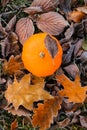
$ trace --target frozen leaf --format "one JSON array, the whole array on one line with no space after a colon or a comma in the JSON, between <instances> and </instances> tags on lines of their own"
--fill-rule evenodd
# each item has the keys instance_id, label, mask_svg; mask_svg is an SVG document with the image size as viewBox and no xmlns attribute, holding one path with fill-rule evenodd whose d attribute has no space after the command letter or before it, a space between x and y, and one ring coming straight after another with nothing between
<instances>
[{"instance_id":1,"label":"frozen leaf","mask_svg":"<svg viewBox=\"0 0 87 130\"><path fill-rule=\"evenodd\" d=\"M6 74L12 75L17 73L21 70L24 69L23 63L22 63L20 55L18 55L15 57L12 55L9 59L9 61L5 60L3 66L3 72Z\"/></svg>"},{"instance_id":2,"label":"frozen leaf","mask_svg":"<svg viewBox=\"0 0 87 130\"><path fill-rule=\"evenodd\" d=\"M63 68L74 80L76 76L78 73L79 75L79 69L76 64L69 64L71 65L67 65L67 66Z\"/></svg>"},{"instance_id":3,"label":"frozen leaf","mask_svg":"<svg viewBox=\"0 0 87 130\"><path fill-rule=\"evenodd\" d=\"M32 15L32 14L39 13L43 12L42 8L37 6L34 7L30 6L32 7L28 7L24 9L24 12Z\"/></svg>"},{"instance_id":4,"label":"frozen leaf","mask_svg":"<svg viewBox=\"0 0 87 130\"><path fill-rule=\"evenodd\" d=\"M59 0L34 0L31 5L31 7L41 7L42 8L44 12L50 11L55 9L59 3Z\"/></svg>"},{"instance_id":5,"label":"frozen leaf","mask_svg":"<svg viewBox=\"0 0 87 130\"><path fill-rule=\"evenodd\" d=\"M59 109L60 111L61 106L60 106L62 102L60 98L59 97L55 97L52 99L50 99L44 102L44 104L38 104L38 108L36 108L34 109L34 113L33 117L32 122L35 128L36 127L40 127L40 130L45 130L49 128L51 124L52 122L53 124L53 118L57 116L58 112Z\"/></svg>"},{"instance_id":6,"label":"frozen leaf","mask_svg":"<svg viewBox=\"0 0 87 130\"><path fill-rule=\"evenodd\" d=\"M11 123L11 130L16 130L18 127L18 123L16 119Z\"/></svg>"},{"instance_id":7,"label":"frozen leaf","mask_svg":"<svg viewBox=\"0 0 87 130\"><path fill-rule=\"evenodd\" d=\"M31 76L28 74L24 76L20 81L21 82L18 82L15 77L13 84L8 84L8 87L5 93L5 96L8 102L9 105L11 102L16 110L18 109L20 105L24 106L26 109L31 110L33 109L33 103L36 101L49 99L53 98L48 92L44 90L44 80L40 78L40 81L36 80L35 84L30 84L31 82Z\"/></svg>"},{"instance_id":8,"label":"frozen leaf","mask_svg":"<svg viewBox=\"0 0 87 130\"><path fill-rule=\"evenodd\" d=\"M23 44L32 34L33 36L34 30L33 22L31 20L31 18L30 20L27 16L27 18L22 18L17 22L16 27L16 32L19 38L19 41Z\"/></svg>"},{"instance_id":9,"label":"frozen leaf","mask_svg":"<svg viewBox=\"0 0 87 130\"><path fill-rule=\"evenodd\" d=\"M50 35L47 35L44 41L45 41L45 45L49 52L52 58L54 58L58 52L58 48L56 40L51 38ZM50 43L51 43L51 44L50 45Z\"/></svg>"},{"instance_id":10,"label":"frozen leaf","mask_svg":"<svg viewBox=\"0 0 87 130\"><path fill-rule=\"evenodd\" d=\"M16 14L9 22L5 28L6 31L12 31L13 28L16 23Z\"/></svg>"},{"instance_id":11,"label":"frozen leaf","mask_svg":"<svg viewBox=\"0 0 87 130\"><path fill-rule=\"evenodd\" d=\"M58 13L54 12L47 12L49 13L44 13L41 15L40 16L37 20L37 22L36 23L39 29L44 32L50 33L52 35L58 35L63 31L65 27L69 25L67 21L63 18L63 16Z\"/></svg>"},{"instance_id":12,"label":"frozen leaf","mask_svg":"<svg viewBox=\"0 0 87 130\"><path fill-rule=\"evenodd\" d=\"M73 10L75 11L72 11L69 15L69 20L71 20L77 23L78 23L84 18L85 14L83 12L77 11Z\"/></svg>"},{"instance_id":13,"label":"frozen leaf","mask_svg":"<svg viewBox=\"0 0 87 130\"><path fill-rule=\"evenodd\" d=\"M81 116L80 115L80 120L81 126L82 126L86 128L87 128L87 117Z\"/></svg>"},{"instance_id":14,"label":"frozen leaf","mask_svg":"<svg viewBox=\"0 0 87 130\"><path fill-rule=\"evenodd\" d=\"M61 96L66 97L67 97L69 102L79 103L83 103L86 98L86 96L87 86L81 87L80 79L78 75L76 76L75 81L72 81L67 77L63 74L59 75L57 75L56 78L59 82L63 85L64 89L60 90L59 93Z\"/></svg>"},{"instance_id":15,"label":"frozen leaf","mask_svg":"<svg viewBox=\"0 0 87 130\"><path fill-rule=\"evenodd\" d=\"M82 6L84 7L78 7L77 10L83 13L87 14L87 6Z\"/></svg>"}]
</instances>

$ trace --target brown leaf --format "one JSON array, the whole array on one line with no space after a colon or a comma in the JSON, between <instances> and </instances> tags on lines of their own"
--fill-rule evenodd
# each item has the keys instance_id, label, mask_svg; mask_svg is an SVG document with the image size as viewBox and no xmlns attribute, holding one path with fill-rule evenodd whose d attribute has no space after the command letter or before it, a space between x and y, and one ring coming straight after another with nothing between
<instances>
[{"instance_id":1,"label":"brown leaf","mask_svg":"<svg viewBox=\"0 0 87 130\"><path fill-rule=\"evenodd\" d=\"M9 1L10 0L1 0L1 4L4 8L6 6Z\"/></svg>"},{"instance_id":2,"label":"brown leaf","mask_svg":"<svg viewBox=\"0 0 87 130\"><path fill-rule=\"evenodd\" d=\"M31 7L41 7L42 8L44 12L50 11L55 9L59 3L59 0L42 0L44 1L40 0L34 0L31 5Z\"/></svg>"},{"instance_id":3,"label":"brown leaf","mask_svg":"<svg viewBox=\"0 0 87 130\"><path fill-rule=\"evenodd\" d=\"M34 29L33 22L31 20L31 18L30 20L27 16L27 18L22 18L17 22L16 27L16 32L19 38L19 41L23 44L27 39L28 38L32 35L33 35L34 31Z\"/></svg>"},{"instance_id":4,"label":"brown leaf","mask_svg":"<svg viewBox=\"0 0 87 130\"><path fill-rule=\"evenodd\" d=\"M63 31L65 27L69 25L67 21L63 18L63 16L58 13L54 12L47 12L49 13L44 13L41 15L40 16L37 21L36 23L39 29L44 32L50 33L52 35L58 35Z\"/></svg>"},{"instance_id":5,"label":"brown leaf","mask_svg":"<svg viewBox=\"0 0 87 130\"><path fill-rule=\"evenodd\" d=\"M25 7L24 12L32 15L36 13L40 13L43 12L42 8L37 6L33 7L31 6L26 8Z\"/></svg>"},{"instance_id":6,"label":"brown leaf","mask_svg":"<svg viewBox=\"0 0 87 130\"><path fill-rule=\"evenodd\" d=\"M0 25L0 39L2 39L6 37L7 35L7 33L4 28L3 29L1 22Z\"/></svg>"},{"instance_id":7,"label":"brown leaf","mask_svg":"<svg viewBox=\"0 0 87 130\"><path fill-rule=\"evenodd\" d=\"M58 127L62 127L63 128L67 126L70 122L70 119L68 118L64 119L63 121L57 122L58 126Z\"/></svg>"},{"instance_id":8,"label":"brown leaf","mask_svg":"<svg viewBox=\"0 0 87 130\"><path fill-rule=\"evenodd\" d=\"M51 38L50 35L47 35L44 41L45 41L45 45L49 52L52 58L54 58L58 52L58 48L56 40Z\"/></svg>"},{"instance_id":9,"label":"brown leaf","mask_svg":"<svg viewBox=\"0 0 87 130\"><path fill-rule=\"evenodd\" d=\"M69 20L71 20L77 23L78 23L84 18L85 14L83 12L77 11L73 10L75 11L72 11L69 15Z\"/></svg>"},{"instance_id":10,"label":"brown leaf","mask_svg":"<svg viewBox=\"0 0 87 130\"><path fill-rule=\"evenodd\" d=\"M74 80L76 76L77 75L79 74L79 69L76 64L71 64L63 68Z\"/></svg>"},{"instance_id":11,"label":"brown leaf","mask_svg":"<svg viewBox=\"0 0 87 130\"><path fill-rule=\"evenodd\" d=\"M7 31L12 31L13 28L16 23L16 15L13 17L12 18L9 22L5 28L6 31L9 32Z\"/></svg>"},{"instance_id":12,"label":"brown leaf","mask_svg":"<svg viewBox=\"0 0 87 130\"><path fill-rule=\"evenodd\" d=\"M54 97L52 96L48 93L48 92L44 90L44 80L40 78L40 81L39 81L34 84L30 84L31 82L31 78L30 74L28 74L24 76L20 81L19 83L16 79L15 77L13 84L8 84L8 87L5 93L5 97L7 100L9 105L11 102L16 110L18 109L20 105L24 106L26 109L31 110L33 109L33 104L35 101L44 100L50 99Z\"/></svg>"},{"instance_id":13,"label":"brown leaf","mask_svg":"<svg viewBox=\"0 0 87 130\"><path fill-rule=\"evenodd\" d=\"M20 55L18 55L15 57L12 55L9 59L9 61L6 61L5 59L3 66L3 72L6 74L12 75L17 73L21 70L25 68L24 67L22 61L19 59L21 59Z\"/></svg>"},{"instance_id":14,"label":"brown leaf","mask_svg":"<svg viewBox=\"0 0 87 130\"><path fill-rule=\"evenodd\" d=\"M86 7L87 5L87 0L84 0L85 4Z\"/></svg>"},{"instance_id":15,"label":"brown leaf","mask_svg":"<svg viewBox=\"0 0 87 130\"><path fill-rule=\"evenodd\" d=\"M81 87L80 80L79 76L77 75L75 79L75 81L72 81L67 77L63 74L59 75L57 75L56 78L59 82L63 85L64 89L60 90L59 93L61 96L66 97L67 97L69 102L79 103L83 103L86 98L86 96L87 86Z\"/></svg>"},{"instance_id":16,"label":"brown leaf","mask_svg":"<svg viewBox=\"0 0 87 130\"><path fill-rule=\"evenodd\" d=\"M80 117L80 122L83 127L87 128L87 117L81 116Z\"/></svg>"},{"instance_id":17,"label":"brown leaf","mask_svg":"<svg viewBox=\"0 0 87 130\"><path fill-rule=\"evenodd\" d=\"M87 6L82 6L84 7L80 7L76 8L77 10L81 12L86 14L87 16Z\"/></svg>"},{"instance_id":18,"label":"brown leaf","mask_svg":"<svg viewBox=\"0 0 87 130\"><path fill-rule=\"evenodd\" d=\"M62 102L60 98L59 97L55 97L52 99L50 99L44 102L46 103L42 104L38 104L38 108L36 108L34 109L34 113L33 117L32 122L35 128L36 127L40 127L40 130L45 130L49 128L51 124L52 122L53 124L53 118L57 116L58 112L59 109L60 111L61 106L60 106Z\"/></svg>"},{"instance_id":19,"label":"brown leaf","mask_svg":"<svg viewBox=\"0 0 87 130\"><path fill-rule=\"evenodd\" d=\"M11 123L11 130L17 130L18 126L18 123L16 119Z\"/></svg>"}]
</instances>

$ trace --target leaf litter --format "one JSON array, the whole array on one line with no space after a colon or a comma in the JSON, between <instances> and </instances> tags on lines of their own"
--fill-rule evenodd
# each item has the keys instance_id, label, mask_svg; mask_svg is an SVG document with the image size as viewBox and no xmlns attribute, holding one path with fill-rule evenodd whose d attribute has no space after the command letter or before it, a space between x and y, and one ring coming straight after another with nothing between
<instances>
[{"instance_id":1,"label":"leaf litter","mask_svg":"<svg viewBox=\"0 0 87 130\"><path fill-rule=\"evenodd\" d=\"M13 2L9 0L1 0L0 11L0 114L2 118L3 113L7 111L10 117L12 113L12 120L9 128L4 121L4 126L6 130L9 129L13 130L19 128L18 117L21 117L22 122L23 121L22 117L26 118L24 122L24 129L34 128L39 127L40 130L65 128L70 130L75 127L77 129L82 128L83 130L87 129L87 120L86 116L87 112L87 100L86 102L87 96L87 51L87 47L86 43L87 35L87 0L80 1L72 0L73 1L67 0L31 0L28 4L28 1L26 0L22 6L19 6ZM43 78L34 77L33 75L24 68L21 58L21 54L23 45L27 38L38 32L46 32L50 34L55 36L60 42L63 48L63 56L62 63L60 69L56 71L56 73L51 76ZM55 44L50 51L54 57L58 49ZM49 49L49 41L46 41L46 45ZM0 117L0 127L2 127L2 120ZM28 123L25 127L26 122L30 122L28 127ZM56 50L53 55L52 50Z\"/></svg>"}]
</instances>

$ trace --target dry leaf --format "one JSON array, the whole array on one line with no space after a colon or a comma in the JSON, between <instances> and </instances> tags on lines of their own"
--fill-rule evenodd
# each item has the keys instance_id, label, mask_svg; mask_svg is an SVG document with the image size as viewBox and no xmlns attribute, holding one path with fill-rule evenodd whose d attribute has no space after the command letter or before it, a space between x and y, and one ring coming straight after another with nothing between
<instances>
[{"instance_id":1,"label":"dry leaf","mask_svg":"<svg viewBox=\"0 0 87 130\"><path fill-rule=\"evenodd\" d=\"M6 74L12 75L17 73L21 71L20 70L24 69L23 63L22 63L20 55L18 55L15 57L12 55L9 59L9 61L5 60L3 66L3 72Z\"/></svg>"},{"instance_id":2,"label":"dry leaf","mask_svg":"<svg viewBox=\"0 0 87 130\"><path fill-rule=\"evenodd\" d=\"M67 77L63 74L59 75L57 75L56 78L59 82L63 85L64 89L60 90L59 93L61 96L66 97L67 97L69 102L79 103L83 103L86 97L87 86L81 87L80 79L78 75L76 77L75 81L72 81Z\"/></svg>"},{"instance_id":3,"label":"dry leaf","mask_svg":"<svg viewBox=\"0 0 87 130\"><path fill-rule=\"evenodd\" d=\"M16 14L9 22L5 28L6 31L12 31L13 28L16 23Z\"/></svg>"},{"instance_id":4,"label":"dry leaf","mask_svg":"<svg viewBox=\"0 0 87 130\"><path fill-rule=\"evenodd\" d=\"M0 39L2 39L6 37L7 35L7 33L4 28L3 29L1 22L0 25Z\"/></svg>"},{"instance_id":5,"label":"dry leaf","mask_svg":"<svg viewBox=\"0 0 87 130\"><path fill-rule=\"evenodd\" d=\"M78 7L77 10L81 12L86 14L87 16L87 6L82 6L84 7Z\"/></svg>"},{"instance_id":6,"label":"dry leaf","mask_svg":"<svg viewBox=\"0 0 87 130\"><path fill-rule=\"evenodd\" d=\"M6 6L9 1L10 0L1 0L1 4L4 8Z\"/></svg>"},{"instance_id":7,"label":"dry leaf","mask_svg":"<svg viewBox=\"0 0 87 130\"><path fill-rule=\"evenodd\" d=\"M40 13L43 12L42 8L37 6L33 7L28 7L24 9L24 12L29 14L32 15L36 13Z\"/></svg>"},{"instance_id":8,"label":"dry leaf","mask_svg":"<svg viewBox=\"0 0 87 130\"><path fill-rule=\"evenodd\" d=\"M11 130L17 130L18 126L18 123L16 119L11 123Z\"/></svg>"},{"instance_id":9,"label":"dry leaf","mask_svg":"<svg viewBox=\"0 0 87 130\"><path fill-rule=\"evenodd\" d=\"M17 22L16 27L16 32L19 38L19 41L23 44L32 34L33 36L34 30L33 22L31 20L31 18L30 20L27 16L27 18L22 18Z\"/></svg>"},{"instance_id":10,"label":"dry leaf","mask_svg":"<svg viewBox=\"0 0 87 130\"><path fill-rule=\"evenodd\" d=\"M73 10L75 11L72 11L69 15L69 20L71 20L77 23L78 23L84 18L85 14L83 12L77 11Z\"/></svg>"},{"instance_id":11,"label":"dry leaf","mask_svg":"<svg viewBox=\"0 0 87 130\"><path fill-rule=\"evenodd\" d=\"M86 128L87 128L87 117L81 116L80 115L80 120L81 126L82 126Z\"/></svg>"},{"instance_id":12,"label":"dry leaf","mask_svg":"<svg viewBox=\"0 0 87 130\"><path fill-rule=\"evenodd\" d=\"M63 128L67 126L70 122L70 119L68 118L64 119L63 121L57 122L58 126L58 127L62 127Z\"/></svg>"},{"instance_id":13,"label":"dry leaf","mask_svg":"<svg viewBox=\"0 0 87 130\"><path fill-rule=\"evenodd\" d=\"M33 109L33 104L35 101L44 100L48 99L53 98L48 92L44 90L44 81L43 79L39 81L34 84L30 84L31 80L31 76L28 74L24 76L20 81L19 83L16 79L15 77L13 84L8 84L8 87L5 93L5 96L8 102L8 104L12 103L16 110L18 109L20 105L24 106L26 109L31 110Z\"/></svg>"},{"instance_id":14,"label":"dry leaf","mask_svg":"<svg viewBox=\"0 0 87 130\"><path fill-rule=\"evenodd\" d=\"M34 0L31 5L30 7L41 7L42 8L44 12L50 11L55 9L59 3L59 0Z\"/></svg>"},{"instance_id":15,"label":"dry leaf","mask_svg":"<svg viewBox=\"0 0 87 130\"><path fill-rule=\"evenodd\" d=\"M40 127L40 130L45 130L49 128L51 124L52 122L53 124L53 118L57 116L58 112L59 109L60 111L61 106L60 106L62 102L60 98L59 97L55 97L52 99L50 99L44 102L46 103L42 104L38 104L38 108L36 108L34 109L34 113L33 117L32 122L35 128L36 127Z\"/></svg>"},{"instance_id":16,"label":"dry leaf","mask_svg":"<svg viewBox=\"0 0 87 130\"><path fill-rule=\"evenodd\" d=\"M63 16L58 13L54 12L47 12L49 13L44 13L41 15L40 16L37 21L36 23L38 27L41 31L50 33L52 35L58 35L63 31L65 27L69 25L67 21L63 18Z\"/></svg>"}]
</instances>

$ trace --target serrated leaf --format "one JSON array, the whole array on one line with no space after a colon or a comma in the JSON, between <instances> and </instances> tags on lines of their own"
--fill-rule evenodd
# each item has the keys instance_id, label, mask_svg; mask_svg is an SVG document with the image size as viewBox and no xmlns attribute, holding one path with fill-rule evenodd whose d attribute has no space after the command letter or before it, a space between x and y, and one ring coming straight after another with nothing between
<instances>
[{"instance_id":1,"label":"serrated leaf","mask_svg":"<svg viewBox=\"0 0 87 130\"><path fill-rule=\"evenodd\" d=\"M58 112L59 109L60 111L62 100L61 102L61 98L57 97L52 98L54 99L50 99L44 102L46 103L42 104L38 104L38 108L36 108L34 109L34 113L33 117L32 122L35 128L36 127L40 127L40 130L45 130L49 128L51 124L52 122L53 124L53 118L57 116Z\"/></svg>"},{"instance_id":2,"label":"serrated leaf","mask_svg":"<svg viewBox=\"0 0 87 130\"><path fill-rule=\"evenodd\" d=\"M31 18L30 20L27 16L27 18L22 18L17 22L16 27L16 32L19 38L19 41L23 44L27 39L28 38L32 35L33 35L34 31L34 29L33 22L31 20Z\"/></svg>"},{"instance_id":3,"label":"serrated leaf","mask_svg":"<svg viewBox=\"0 0 87 130\"><path fill-rule=\"evenodd\" d=\"M63 18L63 16L58 13L54 12L47 12L49 13L44 13L41 15L40 16L37 21L36 23L38 28L42 31L45 32L50 33L52 35L58 35L63 31L65 27L69 25L67 21Z\"/></svg>"},{"instance_id":4,"label":"serrated leaf","mask_svg":"<svg viewBox=\"0 0 87 130\"><path fill-rule=\"evenodd\" d=\"M59 75L57 75L56 78L63 86L65 88L61 90L58 92L62 97L67 97L69 102L79 103L83 103L87 96L86 94L87 90L87 86L85 86L81 87L80 81L80 77L77 75L75 79L75 81L72 81L67 77L63 74Z\"/></svg>"},{"instance_id":5,"label":"serrated leaf","mask_svg":"<svg viewBox=\"0 0 87 130\"><path fill-rule=\"evenodd\" d=\"M44 12L50 11L55 9L59 3L59 0L34 0L31 5L31 7L41 7L42 8Z\"/></svg>"},{"instance_id":6,"label":"serrated leaf","mask_svg":"<svg viewBox=\"0 0 87 130\"><path fill-rule=\"evenodd\" d=\"M35 101L44 100L50 99L54 97L52 96L48 93L48 92L44 90L44 80L40 78L40 81L36 80L37 82L34 83L36 84L31 84L31 78L30 74L28 74L24 76L20 81L19 83L15 77L13 84L8 84L8 87L5 93L5 97L7 100L9 105L11 102L16 110L18 109L20 105L24 106L26 109L31 110L33 109L33 104Z\"/></svg>"}]
</instances>

